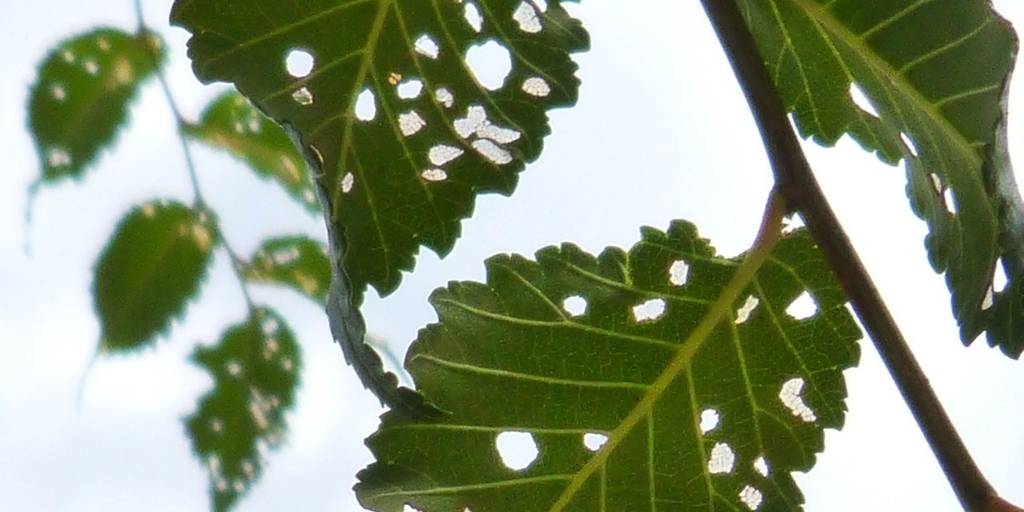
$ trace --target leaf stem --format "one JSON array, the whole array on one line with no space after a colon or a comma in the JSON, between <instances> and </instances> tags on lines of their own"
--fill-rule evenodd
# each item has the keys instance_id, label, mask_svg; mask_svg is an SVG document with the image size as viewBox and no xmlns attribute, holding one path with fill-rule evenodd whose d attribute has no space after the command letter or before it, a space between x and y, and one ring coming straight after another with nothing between
<instances>
[{"instance_id":1,"label":"leaf stem","mask_svg":"<svg viewBox=\"0 0 1024 512\"><path fill-rule=\"evenodd\" d=\"M819 186L808 163L788 118L783 104L763 62L757 46L734 0L701 0L743 90L759 128L775 177L776 187L783 194L792 210L800 213L810 232L848 296L851 304L871 338L963 507L969 511L1023 511L1001 499L981 472L961 439L913 354Z\"/></svg>"},{"instance_id":2,"label":"leaf stem","mask_svg":"<svg viewBox=\"0 0 1024 512\"><path fill-rule=\"evenodd\" d=\"M193 192L194 200L194 209L202 214L209 212L217 232L219 242L229 257L232 270L238 281L244 299L250 312L256 311L255 304L251 297L247 282L242 272L242 268L246 263L233 248L220 228L220 224L213 215L204 198L198 178L197 168L195 164L190 145L185 133L188 123L183 116L164 72L159 62L159 56L150 49L150 53L154 61L155 73L166 101L172 112L175 122L175 129L182 151ZM134 9L138 26L137 31L141 35L151 31L145 21L142 5L142 0L133 0Z\"/></svg>"}]
</instances>

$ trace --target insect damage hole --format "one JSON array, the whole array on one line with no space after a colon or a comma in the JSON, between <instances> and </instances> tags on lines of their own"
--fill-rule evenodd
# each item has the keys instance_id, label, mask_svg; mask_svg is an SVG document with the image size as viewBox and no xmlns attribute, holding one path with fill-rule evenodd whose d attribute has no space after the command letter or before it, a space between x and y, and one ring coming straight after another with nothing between
<instances>
[{"instance_id":1,"label":"insect damage hole","mask_svg":"<svg viewBox=\"0 0 1024 512\"><path fill-rule=\"evenodd\" d=\"M1003 265L1003 261L1001 259L996 261L991 282L992 289L997 292L1001 292L1005 290L1008 283L1008 279Z\"/></svg>"},{"instance_id":2,"label":"insect damage hole","mask_svg":"<svg viewBox=\"0 0 1024 512\"><path fill-rule=\"evenodd\" d=\"M700 427L702 434L707 434L716 428L720 422L720 415L716 409L706 409L701 413L700 422Z\"/></svg>"},{"instance_id":3,"label":"insect damage hole","mask_svg":"<svg viewBox=\"0 0 1024 512\"><path fill-rule=\"evenodd\" d=\"M943 193L943 197L946 208L950 213L956 215L958 211L956 199L951 187L947 187Z\"/></svg>"},{"instance_id":4,"label":"insect damage hole","mask_svg":"<svg viewBox=\"0 0 1024 512\"><path fill-rule=\"evenodd\" d=\"M868 97L859 86L856 82L850 84L849 93L852 101L863 111L877 118L880 117L878 112Z\"/></svg>"},{"instance_id":5,"label":"insect damage hole","mask_svg":"<svg viewBox=\"0 0 1024 512\"><path fill-rule=\"evenodd\" d=\"M562 304L563 309L572 317L578 317L584 315L586 312L588 304L586 300L580 296L576 295L565 298Z\"/></svg>"},{"instance_id":6,"label":"insect damage hole","mask_svg":"<svg viewBox=\"0 0 1024 512\"><path fill-rule=\"evenodd\" d=\"M635 321L639 323L652 322L660 318L666 312L666 302L662 299L651 299L633 307L632 312Z\"/></svg>"},{"instance_id":7,"label":"insect damage hole","mask_svg":"<svg viewBox=\"0 0 1024 512\"><path fill-rule=\"evenodd\" d=\"M671 264L668 270L669 278L670 283L675 286L684 286L688 281L690 266L685 260L677 260Z\"/></svg>"},{"instance_id":8,"label":"insect damage hole","mask_svg":"<svg viewBox=\"0 0 1024 512\"><path fill-rule=\"evenodd\" d=\"M742 489L738 495L738 497L743 504L746 505L749 510L753 511L759 508L763 501L763 495L759 490L749 485L747 485Z\"/></svg>"},{"instance_id":9,"label":"insect damage hole","mask_svg":"<svg viewBox=\"0 0 1024 512\"><path fill-rule=\"evenodd\" d=\"M759 456L752 464L754 470L763 477L769 476L770 468L767 461L763 456Z\"/></svg>"},{"instance_id":10,"label":"insect damage hole","mask_svg":"<svg viewBox=\"0 0 1024 512\"><path fill-rule=\"evenodd\" d=\"M404 504L402 512L425 512L421 510L414 507L410 504Z\"/></svg>"},{"instance_id":11,"label":"insect damage hole","mask_svg":"<svg viewBox=\"0 0 1024 512\"><path fill-rule=\"evenodd\" d=\"M725 443L716 443L712 449L708 463L708 472L712 474L727 474L732 472L735 462L735 454L729 445Z\"/></svg>"},{"instance_id":12,"label":"insect damage hole","mask_svg":"<svg viewBox=\"0 0 1024 512\"><path fill-rule=\"evenodd\" d=\"M540 32L543 28L537 12L535 8L527 2L523 0L513 14L513 18L518 24L521 31L532 34Z\"/></svg>"},{"instance_id":13,"label":"insect damage hole","mask_svg":"<svg viewBox=\"0 0 1024 512\"><path fill-rule=\"evenodd\" d=\"M528 94L537 97L545 97L549 95L551 91L550 85L542 78L536 77L532 77L525 80L522 85L522 90Z\"/></svg>"},{"instance_id":14,"label":"insect damage hole","mask_svg":"<svg viewBox=\"0 0 1024 512\"><path fill-rule=\"evenodd\" d=\"M371 121L375 118L377 113L376 100L374 93L369 89L364 89L358 96L355 104L354 111L356 118L362 121Z\"/></svg>"},{"instance_id":15,"label":"insect damage hole","mask_svg":"<svg viewBox=\"0 0 1024 512\"><path fill-rule=\"evenodd\" d=\"M312 71L315 64L315 60L312 54L303 49L294 49L289 52L285 58L285 66L288 73L295 78L303 78L309 75Z\"/></svg>"},{"instance_id":16,"label":"insect damage hole","mask_svg":"<svg viewBox=\"0 0 1024 512\"><path fill-rule=\"evenodd\" d=\"M759 304L759 299L751 295L750 295L736 312L736 318L734 322L737 325L745 323L750 317L752 313L757 307Z\"/></svg>"},{"instance_id":17,"label":"insect damage hole","mask_svg":"<svg viewBox=\"0 0 1024 512\"><path fill-rule=\"evenodd\" d=\"M421 80L414 78L402 82L396 87L397 95L402 99L406 100L418 98L423 89L423 84Z\"/></svg>"},{"instance_id":18,"label":"insect damage hole","mask_svg":"<svg viewBox=\"0 0 1024 512\"><path fill-rule=\"evenodd\" d=\"M532 434L525 432L503 432L496 437L496 448L503 463L509 468L516 471L522 471L529 467L537 458L539 454L538 448Z\"/></svg>"},{"instance_id":19,"label":"insect damage hole","mask_svg":"<svg viewBox=\"0 0 1024 512\"><path fill-rule=\"evenodd\" d=\"M295 102L303 106L307 106L313 104L314 100L313 94L311 92L307 87L301 87L301 88L293 92L292 97Z\"/></svg>"},{"instance_id":20,"label":"insect damage hole","mask_svg":"<svg viewBox=\"0 0 1024 512\"><path fill-rule=\"evenodd\" d=\"M487 89L492 91L500 89L504 84L512 68L511 54L508 49L496 41L489 40L483 43L470 46L466 53L465 62L480 85Z\"/></svg>"},{"instance_id":21,"label":"insect damage hole","mask_svg":"<svg viewBox=\"0 0 1024 512\"><path fill-rule=\"evenodd\" d=\"M590 452L596 452L600 450L608 440L607 435L596 433L588 433L583 435L583 444Z\"/></svg>"},{"instance_id":22,"label":"insect damage hole","mask_svg":"<svg viewBox=\"0 0 1024 512\"><path fill-rule=\"evenodd\" d=\"M416 39L414 46L417 53L431 59L435 59L439 56L440 48L434 39L430 35L424 34Z\"/></svg>"},{"instance_id":23,"label":"insect damage hole","mask_svg":"<svg viewBox=\"0 0 1024 512\"><path fill-rule=\"evenodd\" d=\"M415 111L410 111L399 115L399 125L401 133L405 136L412 136L421 130L428 123Z\"/></svg>"},{"instance_id":24,"label":"insect damage hole","mask_svg":"<svg viewBox=\"0 0 1024 512\"><path fill-rule=\"evenodd\" d=\"M801 396L802 390L805 384L804 379L797 377L786 381L782 386L779 395L779 397L785 407L795 416L808 423L816 421L816 416L813 410L805 404Z\"/></svg>"},{"instance_id":25,"label":"insect damage hole","mask_svg":"<svg viewBox=\"0 0 1024 512\"><path fill-rule=\"evenodd\" d=\"M464 8L464 17L466 21L474 31L478 33L482 31L483 19L476 4L472 2L467 2Z\"/></svg>"},{"instance_id":26,"label":"insect damage hole","mask_svg":"<svg viewBox=\"0 0 1024 512\"><path fill-rule=\"evenodd\" d=\"M789 316L797 320L802 320L810 317L816 314L818 310L816 303L809 293L805 291L802 294L792 301L785 311Z\"/></svg>"},{"instance_id":27,"label":"insect damage hole","mask_svg":"<svg viewBox=\"0 0 1024 512\"><path fill-rule=\"evenodd\" d=\"M453 146L439 144L429 148L428 157L432 164L436 166L441 166L461 156L464 152L464 150Z\"/></svg>"},{"instance_id":28,"label":"insect damage hole","mask_svg":"<svg viewBox=\"0 0 1024 512\"><path fill-rule=\"evenodd\" d=\"M919 151L916 144L914 142L905 132L900 134L901 139L905 146L911 154L915 157L919 157Z\"/></svg>"}]
</instances>

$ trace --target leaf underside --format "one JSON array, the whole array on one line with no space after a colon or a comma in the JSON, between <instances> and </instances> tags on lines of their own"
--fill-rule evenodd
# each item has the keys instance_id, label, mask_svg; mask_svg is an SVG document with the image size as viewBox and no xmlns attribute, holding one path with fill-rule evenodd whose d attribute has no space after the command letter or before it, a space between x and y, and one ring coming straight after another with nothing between
<instances>
[{"instance_id":1,"label":"leaf underside","mask_svg":"<svg viewBox=\"0 0 1024 512\"><path fill-rule=\"evenodd\" d=\"M122 351L140 348L154 341L156 336L168 329L172 320L183 313L186 305L196 294L208 268L213 247L217 242L216 229L207 217L177 202L154 201L132 209L123 219L97 261L94 271L93 295L96 312L101 325L101 345L105 350Z\"/></svg>"},{"instance_id":2,"label":"leaf underside","mask_svg":"<svg viewBox=\"0 0 1024 512\"><path fill-rule=\"evenodd\" d=\"M269 239L263 242L243 270L246 279L252 282L287 286L318 303L325 301L331 277L330 265L324 245L306 237L295 236Z\"/></svg>"},{"instance_id":3,"label":"leaf underside","mask_svg":"<svg viewBox=\"0 0 1024 512\"><path fill-rule=\"evenodd\" d=\"M556 0L543 4L520 0L323 0L296 4L254 0L176 0L170 20L193 34L188 47L196 75L203 81L224 81L232 83L260 109L295 135L313 167L330 234L333 281L328 308L334 336L365 384L389 404L400 406L412 397L395 389L395 376L384 374L379 357L364 344L365 325L358 309L367 286L372 284L383 297L396 289L403 271L411 270L420 245L445 256L459 237L461 219L470 216L476 195L491 192L510 194L525 163L537 159L548 131L547 110L576 102L578 83L570 54L588 48L588 35ZM500 79L502 52L507 53L511 71ZM292 58L305 57L308 66L293 68ZM471 59L478 51L491 58L484 64Z\"/></svg>"},{"instance_id":4,"label":"leaf underside","mask_svg":"<svg viewBox=\"0 0 1024 512\"><path fill-rule=\"evenodd\" d=\"M47 56L41 66L37 82L33 85L29 102L29 124L41 165L42 183L54 182L66 178L79 178L103 148L112 143L117 132L125 123L129 104L143 82L154 74L163 57L162 44L154 34L148 33L134 35L113 29L97 29L62 42Z\"/></svg>"},{"instance_id":5,"label":"leaf underside","mask_svg":"<svg viewBox=\"0 0 1024 512\"><path fill-rule=\"evenodd\" d=\"M320 205L305 161L286 132L256 109L247 99L236 92L227 92L215 99L202 115L198 124L187 126L185 131L189 136L212 146L226 151L244 162L261 177L273 180L278 184L297 202L313 213L320 211Z\"/></svg>"},{"instance_id":6,"label":"leaf underside","mask_svg":"<svg viewBox=\"0 0 1024 512\"><path fill-rule=\"evenodd\" d=\"M215 347L199 347L193 354L193 361L210 372L214 381L214 388L201 399L197 411L184 420L195 453L205 465L208 472L213 509L219 512L227 510L245 493L261 474L265 450L280 446L287 428L285 414L293 405L301 363L301 355L293 334L278 314L266 308L257 308L246 321L227 330Z\"/></svg>"},{"instance_id":7,"label":"leaf underside","mask_svg":"<svg viewBox=\"0 0 1024 512\"><path fill-rule=\"evenodd\" d=\"M857 363L859 332L845 306L845 298L807 234L801 231L784 238L707 337L691 337L743 259L721 259L690 223L675 222L667 234L648 227L629 253L611 247L596 258L569 244L538 251L535 262L519 256L496 256L487 261L487 283L461 282L435 292L431 299L441 321L422 330L406 361L420 391L451 415L438 422L418 421L390 412L368 443L378 462L361 472L356 489L362 504L372 510L400 512L406 504L422 511L663 510L798 510L803 499L789 473L809 470L823 444L823 429L842 427L846 392L842 371ZM504 466L495 441L506 432L530 433L539 454L528 468L517 470ZM790 317L791 304L807 292L817 308ZM599 452L586 445L588 438L605 440ZM637 413L643 417L630 426L626 418ZM668 362L682 355L684 364L677 367Z\"/></svg>"},{"instance_id":8,"label":"leaf underside","mask_svg":"<svg viewBox=\"0 0 1024 512\"><path fill-rule=\"evenodd\" d=\"M925 241L930 260L937 272L944 272L952 297L952 306L964 343L970 343L985 330L990 344L1017 358L1024 347L1024 214L1006 148L1005 126L1007 86L1019 44L1011 26L993 11L989 2L970 0L917 1L913 0L744 0L739 2L775 81L802 134L830 146L846 133L890 164L905 158L909 196L914 212L926 221L930 232ZM866 95L878 117L856 105L851 94L852 82ZM997 264L1003 266L1010 282L1004 290L992 289Z\"/></svg>"}]
</instances>

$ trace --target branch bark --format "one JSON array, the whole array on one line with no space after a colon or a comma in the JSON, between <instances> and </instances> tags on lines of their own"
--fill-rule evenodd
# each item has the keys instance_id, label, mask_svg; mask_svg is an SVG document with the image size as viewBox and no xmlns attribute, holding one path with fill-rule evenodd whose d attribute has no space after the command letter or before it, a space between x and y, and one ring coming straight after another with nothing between
<instances>
[{"instance_id":1,"label":"branch bark","mask_svg":"<svg viewBox=\"0 0 1024 512\"><path fill-rule=\"evenodd\" d=\"M755 41L744 20L735 0L701 0L743 90L759 128L775 176L776 186L792 210L800 213L807 227L848 296L853 308L877 349L963 507L972 512L1024 512L1000 498L981 472L964 444L915 358L814 177L775 86L770 78Z\"/></svg>"}]
</instances>

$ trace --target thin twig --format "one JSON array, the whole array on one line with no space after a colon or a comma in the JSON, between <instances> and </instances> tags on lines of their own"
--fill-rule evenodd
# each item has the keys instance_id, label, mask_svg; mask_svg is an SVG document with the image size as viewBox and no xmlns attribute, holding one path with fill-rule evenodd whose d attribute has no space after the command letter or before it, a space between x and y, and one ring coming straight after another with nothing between
<instances>
[{"instance_id":1,"label":"thin twig","mask_svg":"<svg viewBox=\"0 0 1024 512\"><path fill-rule=\"evenodd\" d=\"M871 338L963 507L969 511L1022 511L999 498L972 458L907 344L821 190L806 159L777 91L769 76L756 44L734 0L702 0L703 5L728 56L756 120L774 172L776 184L792 209L800 213L810 232L848 296L851 304Z\"/></svg>"},{"instance_id":2,"label":"thin twig","mask_svg":"<svg viewBox=\"0 0 1024 512\"><path fill-rule=\"evenodd\" d=\"M194 195L194 209L202 215L212 220L216 229L220 243L229 257L232 270L239 283L242 294L250 311L256 311L255 304L252 300L248 285L242 270L246 263L233 248L220 228L219 224L208 207L201 190L196 167L189 143L185 133L188 123L182 115L168 81L159 63L159 56L151 49L150 53L153 60L156 75L166 101L173 114L175 120L177 136L179 140ZM145 21L141 0L134 0L134 8L140 35L151 31Z\"/></svg>"}]
</instances>

